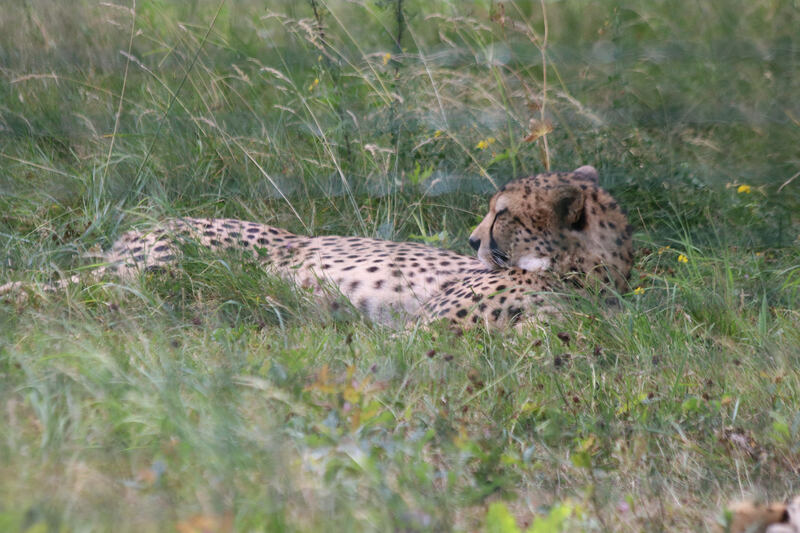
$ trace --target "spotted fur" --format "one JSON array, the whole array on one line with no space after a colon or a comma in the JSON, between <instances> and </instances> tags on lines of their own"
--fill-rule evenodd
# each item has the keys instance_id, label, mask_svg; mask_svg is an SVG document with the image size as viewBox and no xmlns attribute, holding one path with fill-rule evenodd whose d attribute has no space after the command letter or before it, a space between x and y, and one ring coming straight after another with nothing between
<instances>
[{"instance_id":1,"label":"spotted fur","mask_svg":"<svg viewBox=\"0 0 800 533\"><path fill-rule=\"evenodd\" d=\"M442 318L460 326L504 327L524 319L532 319L558 306L557 294L586 287L588 283L623 291L632 263L631 230L619 206L597 183L597 172L591 167L583 167L571 173L548 173L512 181L491 198L489 212L469 239L479 256L475 258L413 242L395 242L356 237L328 236L304 237L268 225L232 219L183 218L170 220L148 231L134 230L124 233L102 257L108 265L95 271L95 276L111 273L124 278L175 261L187 241L214 250L248 250L268 271L325 295L332 286L374 321L394 323L420 317L427 321ZM0 286L0 294L19 288L19 283ZM59 285L80 281L74 276Z\"/></svg>"}]
</instances>

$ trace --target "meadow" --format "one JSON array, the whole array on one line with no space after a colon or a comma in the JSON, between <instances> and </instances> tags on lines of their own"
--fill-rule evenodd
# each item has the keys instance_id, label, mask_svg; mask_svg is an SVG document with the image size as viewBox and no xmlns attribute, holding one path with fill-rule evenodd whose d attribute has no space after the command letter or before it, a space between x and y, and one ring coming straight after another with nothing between
<instances>
[{"instance_id":1,"label":"meadow","mask_svg":"<svg viewBox=\"0 0 800 533\"><path fill-rule=\"evenodd\" d=\"M0 531L534 531L710 531L725 520L724 506L738 498L781 499L800 493L800 80L800 5L796 0L662 1L254 0L6 1L0 16L0 283L19 280L41 283L92 268L87 254L110 245L121 232L170 216L239 217L313 235L336 234L419 241L469 254L467 236L485 213L489 194L514 177L590 164L598 168L601 183L626 207L635 230L636 261L630 287L616 313L593 301L580 302L558 319L520 332L419 328L397 331L373 324L346 310L337 314L241 257L191 254L167 274L150 273L130 282L107 279L0 303Z\"/></svg>"}]
</instances>

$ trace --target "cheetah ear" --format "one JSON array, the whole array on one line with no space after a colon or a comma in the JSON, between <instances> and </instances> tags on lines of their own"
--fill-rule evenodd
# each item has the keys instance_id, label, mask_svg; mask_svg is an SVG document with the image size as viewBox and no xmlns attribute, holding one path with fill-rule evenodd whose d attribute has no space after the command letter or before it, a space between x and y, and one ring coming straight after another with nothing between
<instances>
[{"instance_id":1,"label":"cheetah ear","mask_svg":"<svg viewBox=\"0 0 800 533\"><path fill-rule=\"evenodd\" d=\"M585 225L585 194L580 188L570 185L566 185L558 188L555 192L553 208L556 215L557 219L562 225L574 230L582 230Z\"/></svg>"},{"instance_id":2,"label":"cheetah ear","mask_svg":"<svg viewBox=\"0 0 800 533\"><path fill-rule=\"evenodd\" d=\"M590 165L584 165L574 170L574 174L586 179L590 180L596 183L599 181L599 177L598 172L596 168Z\"/></svg>"}]
</instances>

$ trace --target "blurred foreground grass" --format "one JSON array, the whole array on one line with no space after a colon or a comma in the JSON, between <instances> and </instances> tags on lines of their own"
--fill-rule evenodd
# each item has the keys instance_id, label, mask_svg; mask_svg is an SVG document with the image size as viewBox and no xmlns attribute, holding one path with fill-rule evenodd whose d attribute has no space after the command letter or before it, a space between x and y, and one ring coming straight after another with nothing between
<instances>
[{"instance_id":1,"label":"blurred foreground grass","mask_svg":"<svg viewBox=\"0 0 800 533\"><path fill-rule=\"evenodd\" d=\"M134 225L169 215L237 216L314 234L332 233L419 240L469 253L465 238L486 209L486 195L515 176L593 163L604 185L627 207L637 231L637 267L621 313L610 316L588 303L558 323L523 333L390 332L348 315L333 317L287 285L234 258L191 258L170 276L146 276L139 284L78 286L23 307L0 303L0 531L437 530L502 527L507 510L521 528L631 531L702 530L714 522L723 503L746 494L775 498L798 493L800 294L800 106L800 17L796 1L641 2L272 1L139 1L132 7L86 1L10 1L0 19L0 280L45 280L85 263L81 255Z\"/></svg>"}]
</instances>

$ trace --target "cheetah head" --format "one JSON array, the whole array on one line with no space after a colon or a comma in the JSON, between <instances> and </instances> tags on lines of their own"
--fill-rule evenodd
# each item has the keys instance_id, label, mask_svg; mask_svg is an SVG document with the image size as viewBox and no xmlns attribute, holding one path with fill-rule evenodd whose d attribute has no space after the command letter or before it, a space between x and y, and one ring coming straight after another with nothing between
<instances>
[{"instance_id":1,"label":"cheetah head","mask_svg":"<svg viewBox=\"0 0 800 533\"><path fill-rule=\"evenodd\" d=\"M490 199L489 212L472 233L469 240L481 261L490 269L518 268L529 271L550 271L560 275L575 273L592 274L607 283L612 282L620 292L625 289L632 262L631 229L624 214L612 197L598 185L598 172L592 166L583 166L570 173L547 173L511 181Z\"/></svg>"}]
</instances>

